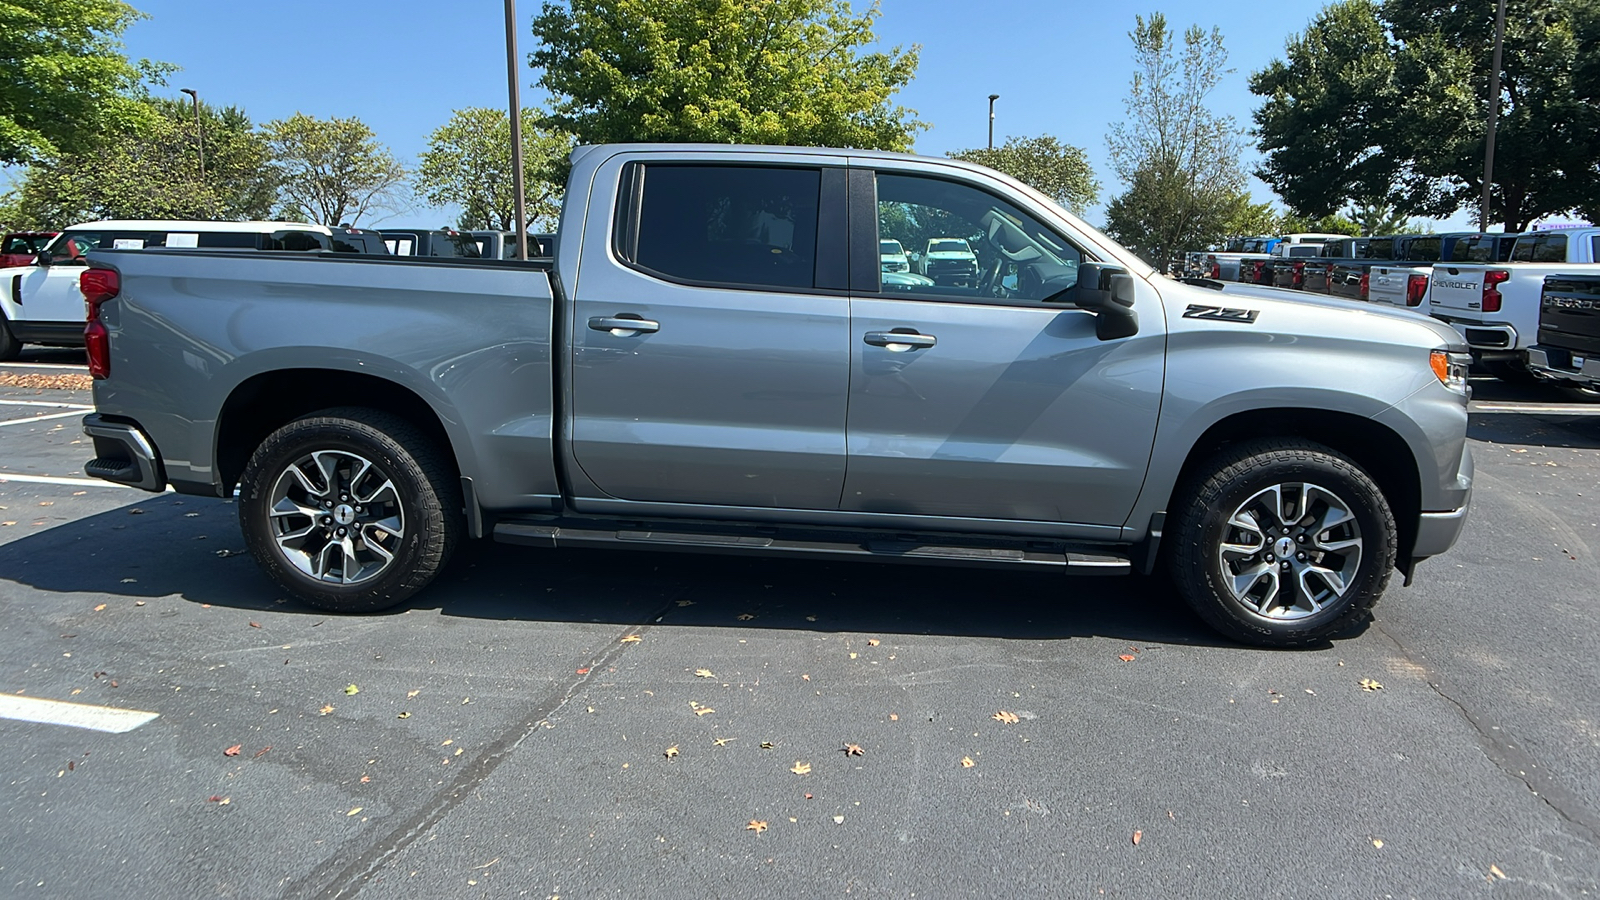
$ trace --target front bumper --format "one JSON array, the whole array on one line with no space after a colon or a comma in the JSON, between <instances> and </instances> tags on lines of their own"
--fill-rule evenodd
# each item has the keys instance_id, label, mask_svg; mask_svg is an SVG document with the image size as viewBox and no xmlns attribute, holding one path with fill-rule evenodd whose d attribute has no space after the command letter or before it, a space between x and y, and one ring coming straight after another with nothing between
<instances>
[{"instance_id":1,"label":"front bumper","mask_svg":"<svg viewBox=\"0 0 1600 900\"><path fill-rule=\"evenodd\" d=\"M1527 368L1539 376L1557 381L1591 385L1600 384L1600 358L1585 357L1565 350L1535 346L1527 351Z\"/></svg>"},{"instance_id":2,"label":"front bumper","mask_svg":"<svg viewBox=\"0 0 1600 900\"><path fill-rule=\"evenodd\" d=\"M1464 527L1470 506L1474 465L1470 451L1464 448L1456 482L1465 488L1459 508L1443 511L1424 511L1419 516L1416 538L1411 553L1411 563L1447 552L1456 543Z\"/></svg>"},{"instance_id":3,"label":"front bumper","mask_svg":"<svg viewBox=\"0 0 1600 900\"><path fill-rule=\"evenodd\" d=\"M164 491L167 483L159 452L154 444L136 423L108 418L98 413L85 416L83 423L84 433L93 440L96 457L85 465L86 474L104 480L154 492Z\"/></svg>"}]
</instances>

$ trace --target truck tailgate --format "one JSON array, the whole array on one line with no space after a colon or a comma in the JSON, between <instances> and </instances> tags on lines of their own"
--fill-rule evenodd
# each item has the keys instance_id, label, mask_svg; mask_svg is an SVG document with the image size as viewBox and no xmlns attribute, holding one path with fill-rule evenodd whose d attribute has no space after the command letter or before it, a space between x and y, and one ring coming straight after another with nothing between
<instances>
[{"instance_id":1,"label":"truck tailgate","mask_svg":"<svg viewBox=\"0 0 1600 900\"><path fill-rule=\"evenodd\" d=\"M1436 311L1477 314L1481 312L1483 289L1483 276L1486 266L1435 266L1429 279L1428 295L1431 308Z\"/></svg>"}]
</instances>

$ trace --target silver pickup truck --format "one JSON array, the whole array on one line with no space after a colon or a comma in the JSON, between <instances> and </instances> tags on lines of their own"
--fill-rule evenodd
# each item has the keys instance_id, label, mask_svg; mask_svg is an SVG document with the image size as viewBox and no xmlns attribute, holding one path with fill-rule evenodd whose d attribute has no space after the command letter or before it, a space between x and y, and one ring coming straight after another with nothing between
<instances>
[{"instance_id":1,"label":"silver pickup truck","mask_svg":"<svg viewBox=\"0 0 1600 900\"><path fill-rule=\"evenodd\" d=\"M377 610L400 602L432 581L463 536L522 544L762 554L1167 575L1208 624L1239 640L1281 647L1319 642L1364 621L1392 576L1450 548L1464 524L1473 474L1466 434L1465 345L1452 329L1419 316L1267 289L1170 281L1041 194L1001 174L958 161L855 151L688 145L619 145L576 150L553 262L346 257L282 260L260 253L100 251L83 277L96 410L84 423L96 450L89 474L141 488L238 499L241 529L260 566L290 593L328 610ZM881 241L919 247L952 234L967 241L979 263L972 283L942 284L881 273Z\"/></svg>"}]
</instances>

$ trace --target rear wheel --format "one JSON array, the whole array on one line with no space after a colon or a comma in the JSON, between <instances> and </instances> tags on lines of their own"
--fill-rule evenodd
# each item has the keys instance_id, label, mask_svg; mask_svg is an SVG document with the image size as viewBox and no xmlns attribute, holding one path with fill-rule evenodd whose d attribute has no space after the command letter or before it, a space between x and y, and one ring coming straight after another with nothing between
<instances>
[{"instance_id":1,"label":"rear wheel","mask_svg":"<svg viewBox=\"0 0 1600 900\"><path fill-rule=\"evenodd\" d=\"M1230 638L1262 646L1291 647L1321 642L1364 622L1387 585L1396 558L1396 530L1392 512L1377 485L1352 461L1326 447L1300 440L1268 440L1233 446L1209 459L1179 505L1168 556L1170 572L1181 595L1209 625Z\"/></svg>"},{"instance_id":2,"label":"rear wheel","mask_svg":"<svg viewBox=\"0 0 1600 900\"><path fill-rule=\"evenodd\" d=\"M0 315L0 361L9 361L17 359L23 346L11 330L8 322L3 315Z\"/></svg>"},{"instance_id":3,"label":"rear wheel","mask_svg":"<svg viewBox=\"0 0 1600 900\"><path fill-rule=\"evenodd\" d=\"M396 416L368 409L333 409L296 420L272 433L253 454L240 481L240 519L247 545L262 568L287 591L315 606L335 611L374 611L398 604L427 585L445 565L460 535L460 491L447 458L422 431Z\"/></svg>"}]
</instances>

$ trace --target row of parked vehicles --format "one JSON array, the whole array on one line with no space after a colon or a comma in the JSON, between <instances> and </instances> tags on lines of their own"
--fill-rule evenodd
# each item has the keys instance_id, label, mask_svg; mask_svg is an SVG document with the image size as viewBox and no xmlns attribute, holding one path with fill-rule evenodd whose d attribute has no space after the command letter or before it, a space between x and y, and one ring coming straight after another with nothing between
<instances>
[{"instance_id":1,"label":"row of parked vehicles","mask_svg":"<svg viewBox=\"0 0 1600 900\"><path fill-rule=\"evenodd\" d=\"M1575 226L1512 234L1482 232L1366 237L1305 234L1249 239L1223 252L1189 253L1183 262L1185 276L1311 292L1412 310L1448 322L1463 336L1478 364L1501 379L1512 382L1545 381L1592 391L1600 379L1600 360L1591 365L1589 357L1600 355L1600 226Z\"/></svg>"},{"instance_id":2,"label":"row of parked vehicles","mask_svg":"<svg viewBox=\"0 0 1600 900\"><path fill-rule=\"evenodd\" d=\"M0 239L0 360L16 359L24 344L73 347L84 346L83 300L78 281L90 251L163 249L232 250L452 258L512 258L516 256L515 232L411 229L361 229L292 222L247 221L106 220L75 225L60 232L13 232ZM534 258L549 258L554 235L528 235L528 254Z\"/></svg>"}]
</instances>

